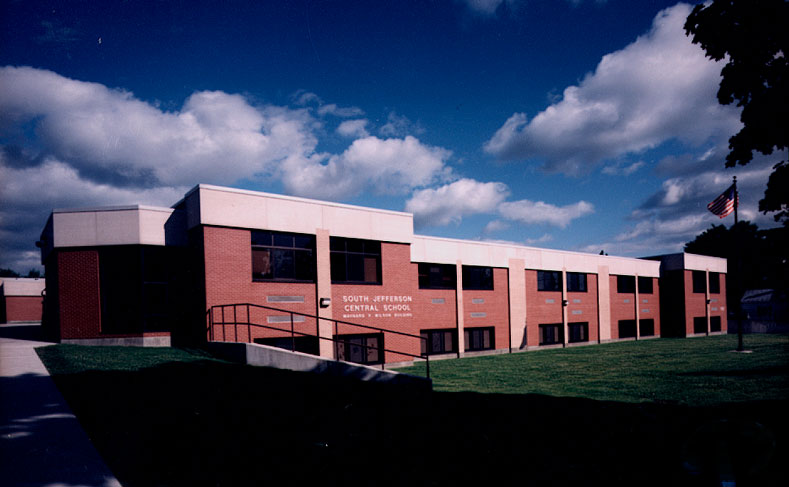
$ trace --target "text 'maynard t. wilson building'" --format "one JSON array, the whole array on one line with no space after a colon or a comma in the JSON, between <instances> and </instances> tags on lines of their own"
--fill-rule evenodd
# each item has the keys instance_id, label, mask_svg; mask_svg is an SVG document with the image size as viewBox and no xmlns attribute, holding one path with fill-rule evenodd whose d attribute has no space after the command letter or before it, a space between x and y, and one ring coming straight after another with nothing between
<instances>
[{"instance_id":1,"label":"text 'maynard t. wilson building'","mask_svg":"<svg viewBox=\"0 0 789 487\"><path fill-rule=\"evenodd\" d=\"M46 272L46 294L43 325L51 337L61 342L154 345L201 341L241 341L286 347L333 358L368 364L403 362L423 354L455 356L651 337L705 335L726 330L726 260L683 253L639 259L414 235L412 214L199 184L171 208L132 206L53 210L39 241Z\"/></svg>"}]
</instances>

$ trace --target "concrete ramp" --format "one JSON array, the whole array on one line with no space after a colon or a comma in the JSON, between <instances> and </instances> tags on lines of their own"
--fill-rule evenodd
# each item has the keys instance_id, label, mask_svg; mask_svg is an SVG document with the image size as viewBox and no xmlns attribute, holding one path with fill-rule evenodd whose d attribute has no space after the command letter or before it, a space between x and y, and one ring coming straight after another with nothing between
<instances>
[{"instance_id":1,"label":"concrete ramp","mask_svg":"<svg viewBox=\"0 0 789 487\"><path fill-rule=\"evenodd\" d=\"M212 353L219 357L229 361L303 372L311 372L352 378L363 381L408 385L432 389L432 381L428 378L405 374L364 365L330 359L300 352L295 352L275 347L258 344L226 342L208 342L207 349Z\"/></svg>"}]
</instances>

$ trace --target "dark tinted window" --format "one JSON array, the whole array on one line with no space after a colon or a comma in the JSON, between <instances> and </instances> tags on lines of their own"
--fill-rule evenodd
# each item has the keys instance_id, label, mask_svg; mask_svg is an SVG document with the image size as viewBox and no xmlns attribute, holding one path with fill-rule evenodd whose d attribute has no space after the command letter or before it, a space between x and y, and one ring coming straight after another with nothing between
<instances>
[{"instance_id":1,"label":"dark tinted window","mask_svg":"<svg viewBox=\"0 0 789 487\"><path fill-rule=\"evenodd\" d=\"M621 276L617 276L617 293L635 293L635 276L623 276L619 275Z\"/></svg>"},{"instance_id":2,"label":"dark tinted window","mask_svg":"<svg viewBox=\"0 0 789 487\"><path fill-rule=\"evenodd\" d=\"M692 271L692 285L694 293L706 293L706 275L705 271Z\"/></svg>"},{"instance_id":3,"label":"dark tinted window","mask_svg":"<svg viewBox=\"0 0 789 487\"><path fill-rule=\"evenodd\" d=\"M582 273L566 272L567 280L567 292L587 292L587 274Z\"/></svg>"},{"instance_id":4,"label":"dark tinted window","mask_svg":"<svg viewBox=\"0 0 789 487\"><path fill-rule=\"evenodd\" d=\"M316 270L315 249L315 236L255 230L251 232L252 250L252 279L259 281L301 281L314 282Z\"/></svg>"},{"instance_id":5,"label":"dark tinted window","mask_svg":"<svg viewBox=\"0 0 789 487\"><path fill-rule=\"evenodd\" d=\"M489 267L463 266L462 271L463 289L470 290L494 290L493 273L493 268Z\"/></svg>"},{"instance_id":6,"label":"dark tinted window","mask_svg":"<svg viewBox=\"0 0 789 487\"><path fill-rule=\"evenodd\" d=\"M638 289L640 294L653 294L653 278L649 277L644 277L638 276Z\"/></svg>"},{"instance_id":7,"label":"dark tinted window","mask_svg":"<svg viewBox=\"0 0 789 487\"><path fill-rule=\"evenodd\" d=\"M563 325L560 323L556 324L539 324L540 336L540 345L546 345L563 343Z\"/></svg>"},{"instance_id":8,"label":"dark tinted window","mask_svg":"<svg viewBox=\"0 0 789 487\"><path fill-rule=\"evenodd\" d=\"M561 277L561 272L555 271L537 271L538 291L561 291L562 284Z\"/></svg>"},{"instance_id":9,"label":"dark tinted window","mask_svg":"<svg viewBox=\"0 0 789 487\"><path fill-rule=\"evenodd\" d=\"M370 284L381 284L381 242L375 241L330 237L330 246L331 277L333 283Z\"/></svg>"},{"instance_id":10,"label":"dark tinted window","mask_svg":"<svg viewBox=\"0 0 789 487\"><path fill-rule=\"evenodd\" d=\"M583 342L589 342L588 327L588 322L572 322L568 324L568 342L572 343Z\"/></svg>"},{"instance_id":11,"label":"dark tinted window","mask_svg":"<svg viewBox=\"0 0 789 487\"><path fill-rule=\"evenodd\" d=\"M418 266L419 289L456 289L456 283L457 277L455 265L423 263L419 263Z\"/></svg>"},{"instance_id":12,"label":"dark tinted window","mask_svg":"<svg viewBox=\"0 0 789 487\"><path fill-rule=\"evenodd\" d=\"M711 294L720 294L720 274L716 272L709 272L709 286Z\"/></svg>"}]
</instances>

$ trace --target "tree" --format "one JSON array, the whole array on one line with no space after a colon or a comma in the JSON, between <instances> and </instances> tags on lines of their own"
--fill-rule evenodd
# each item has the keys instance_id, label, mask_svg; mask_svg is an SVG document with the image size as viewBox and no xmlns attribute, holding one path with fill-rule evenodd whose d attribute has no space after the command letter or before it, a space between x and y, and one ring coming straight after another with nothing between
<instances>
[{"instance_id":1,"label":"tree","mask_svg":"<svg viewBox=\"0 0 789 487\"><path fill-rule=\"evenodd\" d=\"M729 228L722 225L715 225L696 236L694 240L685 244L685 252L727 258L729 263L727 286L727 299L729 308L733 309L744 291L750 289L773 289L785 291L789 289L789 227L782 227L760 231L757 226L747 221L741 221ZM739 269L735 268L739 262Z\"/></svg>"},{"instance_id":2,"label":"tree","mask_svg":"<svg viewBox=\"0 0 789 487\"><path fill-rule=\"evenodd\" d=\"M741 110L742 129L728 140L730 152L726 158L726 167L748 164L752 160L754 150L766 155L786 149L789 145L789 65L786 60L789 54L789 4L786 0L715 0L711 3L697 5L690 14L684 26L686 33L692 37L692 42L700 45L706 52L707 57L717 61L728 59L721 72L722 79L717 96L720 104L727 105L736 101ZM776 164L770 177L764 199L759 202L759 210L765 213L776 211L775 220L789 221L789 167L786 160Z\"/></svg>"},{"instance_id":3,"label":"tree","mask_svg":"<svg viewBox=\"0 0 789 487\"><path fill-rule=\"evenodd\" d=\"M11 269L4 268L0 268L0 277L20 277L19 273Z\"/></svg>"}]
</instances>

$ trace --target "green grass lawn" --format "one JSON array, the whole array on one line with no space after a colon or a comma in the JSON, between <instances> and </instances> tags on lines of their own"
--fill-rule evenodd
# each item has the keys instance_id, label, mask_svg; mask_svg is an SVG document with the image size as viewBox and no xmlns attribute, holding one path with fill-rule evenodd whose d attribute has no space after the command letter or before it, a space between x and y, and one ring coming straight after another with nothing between
<instances>
[{"instance_id":1,"label":"green grass lawn","mask_svg":"<svg viewBox=\"0 0 789 487\"><path fill-rule=\"evenodd\" d=\"M37 351L96 447L124 487L173 486L322 485L679 485L718 485L735 473L739 485L784 486L789 478L789 428L786 377L787 337L745 337L753 355L730 354L733 342L727 337L681 340L659 340L446 361L431 364L437 391L432 391L229 363L195 350L55 345ZM724 396L713 391L720 385L737 391Z\"/></svg>"},{"instance_id":2,"label":"green grass lawn","mask_svg":"<svg viewBox=\"0 0 789 487\"><path fill-rule=\"evenodd\" d=\"M789 335L747 335L744 344L753 353L734 353L738 338L732 334L704 338L647 340L611 343L602 345L543 350L533 352L433 361L429 366L436 391L472 391L490 393L525 394L530 393L628 402L657 401L677 402L692 405L711 405L741 401L789 399ZM399 371L424 376L424 364L419 364Z\"/></svg>"}]
</instances>

